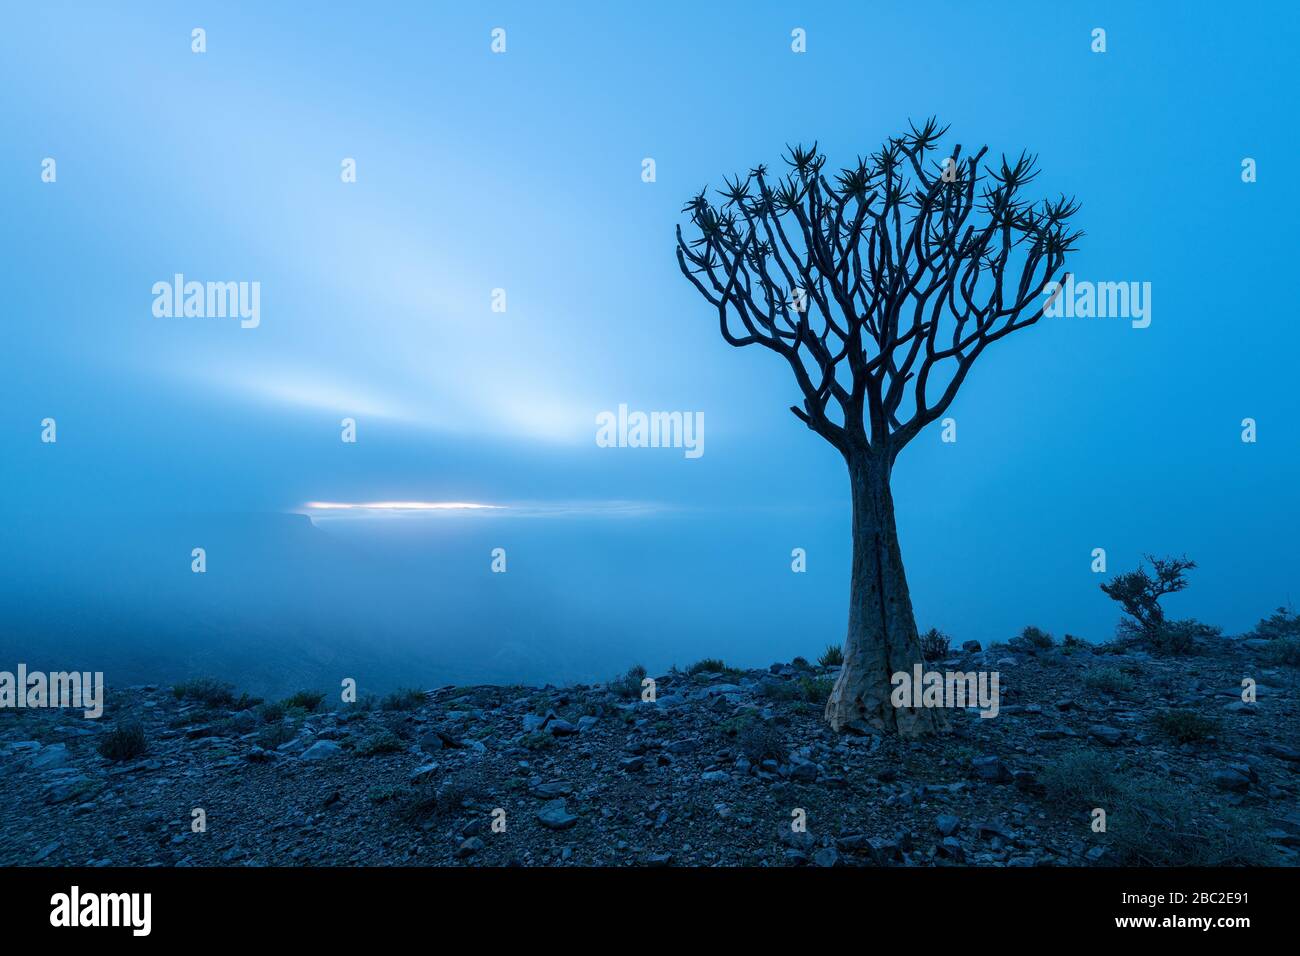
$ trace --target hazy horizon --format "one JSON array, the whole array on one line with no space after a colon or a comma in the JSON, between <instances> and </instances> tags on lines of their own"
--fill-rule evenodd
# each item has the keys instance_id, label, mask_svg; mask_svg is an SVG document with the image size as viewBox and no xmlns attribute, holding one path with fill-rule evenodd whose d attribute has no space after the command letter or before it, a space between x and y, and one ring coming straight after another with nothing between
<instances>
[{"instance_id":1,"label":"hazy horizon","mask_svg":"<svg viewBox=\"0 0 1300 956\"><path fill-rule=\"evenodd\" d=\"M603 680L639 661L654 670L712 655L748 667L815 654L843 639L848 597L849 493L843 460L790 413L799 391L778 357L722 342L715 315L677 271L672 235L692 194L763 162L777 168L787 144L816 141L837 168L932 114L952 127L944 142L1040 157L1035 196L1076 195L1086 236L1068 268L1080 281L1151 283L1149 327L1121 318L1050 318L989 348L951 408L959 440L945 444L936 423L900 454L892 487L917 622L962 640L1007 640L1027 624L1097 642L1111 637L1120 611L1097 584L1150 554L1187 554L1200 565L1168 609L1238 633L1294 598L1300 447L1293 358L1300 333L1269 275L1285 275L1292 246L1288 165L1297 141L1277 64L1293 60L1297 14L1279 10L1265 33L1243 18L1172 17L1113 4L1082 11L1028 4L997 18L954 2L921 20L907 6L689 7L691 30L654 8L560 12L508 5L487 13L395 3L357 35L355 11L318 9L303 17L143 3L119 11L56 3L12 10L0 40L0 101L9 123L0 168L6 224L0 246L11 266L0 368L0 668L21 660L160 682L206 672L258 691L360 675L364 691L415 682ZM703 414L704 450L599 447L596 416L619 408ZM159 317L154 288L179 274L198 282L260 282L259 319ZM308 508L308 503L449 502L499 506L482 512L356 514ZM507 28L508 52L492 54L490 29ZM1092 53L1089 32L1106 27L1108 52ZM206 548L208 571L191 573L192 548ZM807 30L808 53L790 51L794 27ZM806 549L808 572L791 573L792 549ZM207 52L190 52L193 27L206 29ZM1108 574L1092 572L1092 549L1106 549ZM507 551L508 573L491 572L495 547ZM1258 162L1258 182L1241 181L1245 157ZM41 442L44 419L57 420L57 443ZM1241 441L1244 418L1258 422L1258 441ZM344 418L356 421L356 443L340 441ZM41 181L44 159L57 159L57 181Z\"/></svg>"}]
</instances>

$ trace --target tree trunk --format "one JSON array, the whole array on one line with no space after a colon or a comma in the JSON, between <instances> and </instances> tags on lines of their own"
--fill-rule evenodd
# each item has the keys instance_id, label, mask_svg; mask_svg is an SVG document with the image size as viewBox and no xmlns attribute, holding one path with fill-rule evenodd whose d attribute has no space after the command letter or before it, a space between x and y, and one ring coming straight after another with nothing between
<instances>
[{"instance_id":1,"label":"tree trunk","mask_svg":"<svg viewBox=\"0 0 1300 956\"><path fill-rule=\"evenodd\" d=\"M940 711L917 707L896 709L891 702L891 675L902 671L910 677L915 664L923 660L898 540L890 484L890 464L884 456L851 456L850 461L853 549L848 627L842 670L827 703L824 717L835 730L896 732L905 737L920 737L946 728L946 721Z\"/></svg>"}]
</instances>

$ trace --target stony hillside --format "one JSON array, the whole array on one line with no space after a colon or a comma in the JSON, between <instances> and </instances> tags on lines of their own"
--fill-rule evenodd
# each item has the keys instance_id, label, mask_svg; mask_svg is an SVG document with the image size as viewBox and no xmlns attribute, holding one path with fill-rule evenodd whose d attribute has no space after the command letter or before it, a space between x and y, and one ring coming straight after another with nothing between
<instances>
[{"instance_id":1,"label":"stony hillside","mask_svg":"<svg viewBox=\"0 0 1300 956\"><path fill-rule=\"evenodd\" d=\"M800 662L738 672L714 663L656 677L656 702L641 702L639 672L598 687L451 687L335 706L308 692L278 703L241 699L216 681L112 691L100 721L61 711L0 711L0 864L151 865L896 865L1295 864L1300 843L1297 670L1269 663L1268 642L1224 639L1190 657L1158 658L1118 648L1006 646L964 652L934 668L999 671L1002 709L996 718L955 711L950 735L924 743L830 733L820 713L836 669ZM1242 677L1257 681L1258 703L1241 702ZM1106 832L1093 832L1094 808L1106 810Z\"/></svg>"}]
</instances>

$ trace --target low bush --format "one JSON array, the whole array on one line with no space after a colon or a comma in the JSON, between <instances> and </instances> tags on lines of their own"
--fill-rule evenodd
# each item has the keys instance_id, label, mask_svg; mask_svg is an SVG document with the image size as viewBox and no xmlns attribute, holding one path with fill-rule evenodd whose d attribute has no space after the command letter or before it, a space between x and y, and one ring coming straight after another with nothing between
<instances>
[{"instance_id":1,"label":"low bush","mask_svg":"<svg viewBox=\"0 0 1300 956\"><path fill-rule=\"evenodd\" d=\"M784 680L767 680L759 685L759 693L766 697L777 700L825 704L835 683L828 677L803 676L796 679Z\"/></svg>"},{"instance_id":2,"label":"low bush","mask_svg":"<svg viewBox=\"0 0 1300 956\"><path fill-rule=\"evenodd\" d=\"M1200 741L1217 734L1220 728L1219 721L1188 710L1167 710L1156 714L1152 721L1159 730L1179 743L1186 743Z\"/></svg>"},{"instance_id":3,"label":"low bush","mask_svg":"<svg viewBox=\"0 0 1300 956\"><path fill-rule=\"evenodd\" d=\"M404 711L417 709L425 703L426 696L424 691L416 688L401 688L385 696L380 703L380 709L387 711Z\"/></svg>"},{"instance_id":4,"label":"low bush","mask_svg":"<svg viewBox=\"0 0 1300 956\"><path fill-rule=\"evenodd\" d=\"M951 641L948 635L935 628L931 628L920 636L920 646L923 657L927 661L936 661L944 659L949 655Z\"/></svg>"},{"instance_id":5,"label":"low bush","mask_svg":"<svg viewBox=\"0 0 1300 956\"><path fill-rule=\"evenodd\" d=\"M607 686L618 697L631 700L639 699L643 689L642 682L647 675L646 667L638 664L633 666L623 675L610 681Z\"/></svg>"},{"instance_id":6,"label":"low bush","mask_svg":"<svg viewBox=\"0 0 1300 956\"><path fill-rule=\"evenodd\" d=\"M286 698L281 703L288 710L298 709L309 713L314 712L320 707L325 697L325 693L313 691L301 690Z\"/></svg>"},{"instance_id":7,"label":"low bush","mask_svg":"<svg viewBox=\"0 0 1300 956\"><path fill-rule=\"evenodd\" d=\"M174 697L179 700L195 700L209 707L230 707L235 703L234 688L233 684L219 681L213 678L201 677L175 684L172 689Z\"/></svg>"},{"instance_id":8,"label":"low bush","mask_svg":"<svg viewBox=\"0 0 1300 956\"><path fill-rule=\"evenodd\" d=\"M782 763L787 759L788 754L782 734L774 727L760 720L755 720L744 725L737 734L737 741L740 752L753 764L758 764L765 759L772 759Z\"/></svg>"},{"instance_id":9,"label":"low bush","mask_svg":"<svg viewBox=\"0 0 1300 956\"><path fill-rule=\"evenodd\" d=\"M1199 812L1185 789L1134 768L1116 768L1113 755L1074 749L1046 766L1040 775L1050 805L1069 815L1092 815L1097 808L1106 812L1106 830L1091 836L1114 852L1113 863L1126 866L1193 866L1268 865L1276 855L1265 838L1263 823L1257 814L1219 807Z\"/></svg>"},{"instance_id":10,"label":"low bush","mask_svg":"<svg viewBox=\"0 0 1300 956\"><path fill-rule=\"evenodd\" d=\"M1051 649L1055 644L1055 640L1051 634L1035 626L1026 626L1019 635L1009 642L1009 646L1015 649L1033 652Z\"/></svg>"},{"instance_id":11,"label":"low bush","mask_svg":"<svg viewBox=\"0 0 1300 956\"><path fill-rule=\"evenodd\" d=\"M411 824L420 824L433 819L445 818L460 811L467 800L475 799L476 791L468 780L459 776L453 776L442 780L429 779L400 789L390 798L399 817Z\"/></svg>"},{"instance_id":12,"label":"low bush","mask_svg":"<svg viewBox=\"0 0 1300 956\"><path fill-rule=\"evenodd\" d=\"M119 762L135 759L147 751L147 741L143 726L137 722L120 723L101 740L98 748L101 755L110 761Z\"/></svg>"},{"instance_id":13,"label":"low bush","mask_svg":"<svg viewBox=\"0 0 1300 956\"><path fill-rule=\"evenodd\" d=\"M1221 628L1205 624L1194 619L1181 620L1165 621L1145 633L1139 643L1157 653L1173 655L1183 655L1193 652L1200 641L1222 637Z\"/></svg>"},{"instance_id":14,"label":"low bush","mask_svg":"<svg viewBox=\"0 0 1300 956\"><path fill-rule=\"evenodd\" d=\"M287 710L285 706L282 702L266 702L259 709L259 716L263 723L278 723L285 717Z\"/></svg>"},{"instance_id":15,"label":"low bush","mask_svg":"<svg viewBox=\"0 0 1300 956\"><path fill-rule=\"evenodd\" d=\"M1300 640L1300 618L1291 607L1280 607L1268 617L1260 620L1255 627L1247 636L1252 638L1272 640L1285 639Z\"/></svg>"},{"instance_id":16,"label":"low bush","mask_svg":"<svg viewBox=\"0 0 1300 956\"><path fill-rule=\"evenodd\" d=\"M520 738L519 742L521 746L531 751L538 751L552 748L555 744L555 738L551 734L543 732L531 732Z\"/></svg>"},{"instance_id":17,"label":"low bush","mask_svg":"<svg viewBox=\"0 0 1300 956\"><path fill-rule=\"evenodd\" d=\"M721 659L713 658L705 658L691 665L686 669L686 673L690 676L707 673L727 673L729 669Z\"/></svg>"},{"instance_id":18,"label":"low bush","mask_svg":"<svg viewBox=\"0 0 1300 956\"><path fill-rule=\"evenodd\" d=\"M257 745L266 750L273 750L297 737L297 728L292 723L281 721L264 726L258 734Z\"/></svg>"},{"instance_id":19,"label":"low bush","mask_svg":"<svg viewBox=\"0 0 1300 956\"><path fill-rule=\"evenodd\" d=\"M1118 695L1128 693L1134 689L1135 683L1132 677L1119 668L1108 666L1103 666L1088 671L1083 678L1084 685L1091 690Z\"/></svg>"},{"instance_id":20,"label":"low bush","mask_svg":"<svg viewBox=\"0 0 1300 956\"><path fill-rule=\"evenodd\" d=\"M1262 657L1266 663L1277 665L1300 666L1300 638L1283 637L1275 639L1263 652Z\"/></svg>"},{"instance_id":21,"label":"low bush","mask_svg":"<svg viewBox=\"0 0 1300 956\"><path fill-rule=\"evenodd\" d=\"M365 739L358 744L356 751L359 755L370 756L403 752L406 748L402 740L395 733L385 729Z\"/></svg>"}]
</instances>

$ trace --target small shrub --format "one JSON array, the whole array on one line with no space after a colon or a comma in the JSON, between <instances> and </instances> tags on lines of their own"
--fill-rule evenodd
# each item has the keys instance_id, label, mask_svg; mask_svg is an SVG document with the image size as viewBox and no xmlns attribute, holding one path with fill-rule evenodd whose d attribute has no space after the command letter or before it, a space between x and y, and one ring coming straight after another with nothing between
<instances>
[{"instance_id":1,"label":"small shrub","mask_svg":"<svg viewBox=\"0 0 1300 956\"><path fill-rule=\"evenodd\" d=\"M271 724L281 722L286 714L286 706L281 702L266 702L259 709L259 715L263 723Z\"/></svg>"},{"instance_id":2,"label":"small shrub","mask_svg":"<svg viewBox=\"0 0 1300 956\"><path fill-rule=\"evenodd\" d=\"M301 690L280 702L287 709L299 709L309 713L318 710L326 695L320 692Z\"/></svg>"},{"instance_id":3,"label":"small shrub","mask_svg":"<svg viewBox=\"0 0 1300 956\"><path fill-rule=\"evenodd\" d=\"M1143 631L1136 631L1130 627L1125 629L1132 641L1157 653L1172 655L1184 655L1194 651L1199 641L1221 637L1221 629L1215 626L1207 625L1193 619L1183 619L1172 621L1162 621L1153 627Z\"/></svg>"},{"instance_id":4,"label":"small shrub","mask_svg":"<svg viewBox=\"0 0 1300 956\"><path fill-rule=\"evenodd\" d=\"M944 659L950 654L950 637L936 628L931 628L920 636L920 646L923 657L928 661L935 661Z\"/></svg>"},{"instance_id":5,"label":"small shrub","mask_svg":"<svg viewBox=\"0 0 1300 956\"><path fill-rule=\"evenodd\" d=\"M102 739L99 745L99 753L108 760L118 762L130 760L140 756L147 751L147 742L143 726L137 722L120 723Z\"/></svg>"},{"instance_id":6,"label":"small shrub","mask_svg":"<svg viewBox=\"0 0 1300 956\"><path fill-rule=\"evenodd\" d=\"M642 692L642 680L648 675L645 666L638 664L632 666L625 674L609 682L607 687L617 696L624 699L639 699Z\"/></svg>"},{"instance_id":7,"label":"small shrub","mask_svg":"<svg viewBox=\"0 0 1300 956\"><path fill-rule=\"evenodd\" d=\"M1068 633L1063 636L1062 645L1063 648L1075 650L1083 649L1088 647L1088 643L1082 639Z\"/></svg>"},{"instance_id":8,"label":"small shrub","mask_svg":"<svg viewBox=\"0 0 1300 956\"><path fill-rule=\"evenodd\" d=\"M834 685L833 681L827 677L803 677L798 682L800 699L806 702L820 704L825 704L829 697Z\"/></svg>"},{"instance_id":9,"label":"small shrub","mask_svg":"<svg viewBox=\"0 0 1300 956\"><path fill-rule=\"evenodd\" d=\"M843 654L841 645L828 645L824 653L819 657L818 662L823 667L839 666L843 664Z\"/></svg>"},{"instance_id":10,"label":"small shrub","mask_svg":"<svg viewBox=\"0 0 1300 956\"><path fill-rule=\"evenodd\" d=\"M1180 743L1200 741L1217 734L1220 728L1219 721L1188 710L1168 710L1155 715L1154 722L1158 729Z\"/></svg>"},{"instance_id":11,"label":"small shrub","mask_svg":"<svg viewBox=\"0 0 1300 956\"><path fill-rule=\"evenodd\" d=\"M404 741L414 740L416 726L408 713L394 711L387 711L380 714L380 720L385 731Z\"/></svg>"},{"instance_id":12,"label":"small shrub","mask_svg":"<svg viewBox=\"0 0 1300 956\"><path fill-rule=\"evenodd\" d=\"M233 735L243 735L251 732L258 727L258 717L250 710L241 710L222 723Z\"/></svg>"},{"instance_id":13,"label":"small shrub","mask_svg":"<svg viewBox=\"0 0 1300 956\"><path fill-rule=\"evenodd\" d=\"M1300 618L1291 607L1280 607L1268 617L1260 620L1248 637L1271 640L1284 639L1300 640Z\"/></svg>"},{"instance_id":14,"label":"small shrub","mask_svg":"<svg viewBox=\"0 0 1300 956\"><path fill-rule=\"evenodd\" d=\"M426 781L399 790L390 798L399 817L406 822L412 824L419 824L439 815L441 810L437 797L437 787L435 781Z\"/></svg>"},{"instance_id":15,"label":"small shrub","mask_svg":"<svg viewBox=\"0 0 1300 956\"><path fill-rule=\"evenodd\" d=\"M1011 640L1008 644L1013 648L1032 652L1051 649L1055 644L1055 640L1051 634L1035 626L1026 626L1019 635Z\"/></svg>"},{"instance_id":16,"label":"small shrub","mask_svg":"<svg viewBox=\"0 0 1300 956\"><path fill-rule=\"evenodd\" d=\"M743 726L736 735L740 752L755 765L768 758L782 762L787 759L788 753L781 733L770 725L761 721L752 721Z\"/></svg>"},{"instance_id":17,"label":"small shrub","mask_svg":"<svg viewBox=\"0 0 1300 956\"><path fill-rule=\"evenodd\" d=\"M476 799L478 793L468 777L452 776L441 783L436 789L435 798L438 805L444 813L453 813L459 811L467 802Z\"/></svg>"},{"instance_id":18,"label":"small shrub","mask_svg":"<svg viewBox=\"0 0 1300 956\"><path fill-rule=\"evenodd\" d=\"M227 708L235 704L234 685L211 678L196 678L191 680L182 682L173 686L173 696L179 700L189 699L198 701L209 707L220 707Z\"/></svg>"},{"instance_id":19,"label":"small shrub","mask_svg":"<svg viewBox=\"0 0 1300 956\"><path fill-rule=\"evenodd\" d=\"M381 701L374 694L364 693L353 702L345 703L341 709L342 719L349 722L361 719L379 707Z\"/></svg>"},{"instance_id":20,"label":"small shrub","mask_svg":"<svg viewBox=\"0 0 1300 956\"><path fill-rule=\"evenodd\" d=\"M686 672L688 675L693 676L704 673L726 673L728 669L725 664L721 659L713 658L705 658L689 666Z\"/></svg>"},{"instance_id":21,"label":"small shrub","mask_svg":"<svg viewBox=\"0 0 1300 956\"><path fill-rule=\"evenodd\" d=\"M1086 749L1075 749L1066 752L1045 766L1038 778L1045 788L1045 795L1050 805L1087 805L1087 809L1108 806L1118 793L1118 777L1115 772L1114 760L1108 755Z\"/></svg>"},{"instance_id":22,"label":"small shrub","mask_svg":"<svg viewBox=\"0 0 1300 956\"><path fill-rule=\"evenodd\" d=\"M257 745L266 750L273 750L297 737L297 729L293 724L282 721L264 726L257 736Z\"/></svg>"},{"instance_id":23,"label":"small shrub","mask_svg":"<svg viewBox=\"0 0 1300 956\"><path fill-rule=\"evenodd\" d=\"M405 746L400 738L390 731L385 730L371 736L362 741L357 747L356 752L363 756L372 756L382 754L400 753L405 750Z\"/></svg>"},{"instance_id":24,"label":"small shrub","mask_svg":"<svg viewBox=\"0 0 1300 956\"><path fill-rule=\"evenodd\" d=\"M403 688L394 691L383 698L380 704L380 709L387 711L404 711L417 709L425 703L426 697L424 691L413 688Z\"/></svg>"},{"instance_id":25,"label":"small shrub","mask_svg":"<svg viewBox=\"0 0 1300 956\"><path fill-rule=\"evenodd\" d=\"M1135 685L1132 677L1119 668L1108 666L1091 669L1083 678L1084 685L1094 691L1119 695L1132 691Z\"/></svg>"},{"instance_id":26,"label":"small shrub","mask_svg":"<svg viewBox=\"0 0 1300 956\"><path fill-rule=\"evenodd\" d=\"M753 712L742 712L718 722L716 728L720 734L730 737L735 737L747 727L758 719Z\"/></svg>"},{"instance_id":27,"label":"small shrub","mask_svg":"<svg viewBox=\"0 0 1300 956\"><path fill-rule=\"evenodd\" d=\"M759 685L759 693L768 698L783 701L797 701L813 703L825 703L833 687L833 681L827 677L803 676L797 679L787 680L766 680Z\"/></svg>"},{"instance_id":28,"label":"small shrub","mask_svg":"<svg viewBox=\"0 0 1300 956\"><path fill-rule=\"evenodd\" d=\"M1212 815L1197 814L1179 788L1162 780L1144 778L1126 787L1114 813L1108 817L1108 827L1119 866L1157 866L1209 867L1269 865L1276 862L1276 855L1264 833L1264 828L1257 813L1228 808L1217 809Z\"/></svg>"},{"instance_id":29,"label":"small shrub","mask_svg":"<svg viewBox=\"0 0 1300 956\"><path fill-rule=\"evenodd\" d=\"M1107 810L1107 832L1099 836L1114 852L1117 865L1136 866L1196 866L1267 865L1275 855L1262 835L1262 827L1256 815L1221 808L1199 815L1183 791L1159 778L1115 767L1112 755L1082 749L1069 751L1045 767L1039 777L1044 786L1048 803L1067 815L1089 814L1097 807Z\"/></svg>"},{"instance_id":30,"label":"small shrub","mask_svg":"<svg viewBox=\"0 0 1300 956\"><path fill-rule=\"evenodd\" d=\"M441 781L429 779L398 791L392 801L399 816L409 823L418 824L434 819L446 817L460 811L467 799L472 799L475 793L471 785L464 779L454 776Z\"/></svg>"},{"instance_id":31,"label":"small shrub","mask_svg":"<svg viewBox=\"0 0 1300 956\"><path fill-rule=\"evenodd\" d=\"M1300 638L1284 637L1275 639L1265 650L1262 656L1265 662L1270 664L1300 667Z\"/></svg>"},{"instance_id":32,"label":"small shrub","mask_svg":"<svg viewBox=\"0 0 1300 956\"><path fill-rule=\"evenodd\" d=\"M761 696L775 700L794 700L797 695L797 689L794 681L775 678L768 678L763 680L758 684L757 691Z\"/></svg>"}]
</instances>

